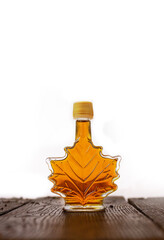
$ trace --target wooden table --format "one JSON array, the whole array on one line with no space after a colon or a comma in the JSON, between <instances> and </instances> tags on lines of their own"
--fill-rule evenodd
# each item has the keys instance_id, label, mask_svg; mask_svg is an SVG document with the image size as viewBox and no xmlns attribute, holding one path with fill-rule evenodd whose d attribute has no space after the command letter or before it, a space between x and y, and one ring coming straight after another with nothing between
<instances>
[{"instance_id":1,"label":"wooden table","mask_svg":"<svg viewBox=\"0 0 164 240\"><path fill-rule=\"evenodd\" d=\"M0 199L0 239L44 239L48 240L53 239L64 240L68 239L77 240L98 240L113 239L117 240L126 239L124 240L133 239L147 239L149 240L164 239L164 198L133 198L126 200L122 197L110 197L106 198L105 203L106 208L104 212L80 213L67 213L62 210L63 204L63 200L59 198L45 197L47 198L29 199Z\"/></svg>"}]
</instances>

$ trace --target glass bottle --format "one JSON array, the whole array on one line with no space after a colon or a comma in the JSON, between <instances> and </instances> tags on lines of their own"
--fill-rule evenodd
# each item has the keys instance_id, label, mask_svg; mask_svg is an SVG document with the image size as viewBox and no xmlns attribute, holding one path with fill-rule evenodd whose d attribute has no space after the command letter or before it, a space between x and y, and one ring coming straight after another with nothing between
<instances>
[{"instance_id":1,"label":"glass bottle","mask_svg":"<svg viewBox=\"0 0 164 240\"><path fill-rule=\"evenodd\" d=\"M103 199L109 194L116 190L118 186L113 182L119 178L118 170L119 164L120 156L116 156L112 157L108 155L102 155L102 147L93 145L91 137L91 121L90 121L93 117L93 107L91 102L75 102L73 108L73 116L76 121L76 131L75 142L73 146L64 148L65 152L65 156L57 158L55 157L51 157L47 158L47 162L51 171L51 175L47 178L54 184L51 190L53 192L64 198L65 202L64 210L69 211L99 211L104 209L103 203Z\"/></svg>"}]
</instances>

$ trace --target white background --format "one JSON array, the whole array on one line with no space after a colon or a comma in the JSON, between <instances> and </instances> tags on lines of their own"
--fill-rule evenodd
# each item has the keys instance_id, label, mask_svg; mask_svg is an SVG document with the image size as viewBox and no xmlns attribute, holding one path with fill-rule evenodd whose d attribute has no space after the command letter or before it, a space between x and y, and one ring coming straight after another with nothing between
<instances>
[{"instance_id":1,"label":"white background","mask_svg":"<svg viewBox=\"0 0 164 240\"><path fill-rule=\"evenodd\" d=\"M95 1L61 1L6 1L0 1L0 197L35 197L53 195L50 191L52 184L47 178L50 172L45 161L46 157L53 156L64 156L64 146L73 145L75 132L75 123L72 117L72 106L75 101L93 101L95 117L92 123L92 136L94 144L104 146L104 154L116 155L121 154L122 160L119 172L121 176L117 181L118 189L113 195L122 195L130 197L164 196L164 84L164 1Z\"/></svg>"}]
</instances>

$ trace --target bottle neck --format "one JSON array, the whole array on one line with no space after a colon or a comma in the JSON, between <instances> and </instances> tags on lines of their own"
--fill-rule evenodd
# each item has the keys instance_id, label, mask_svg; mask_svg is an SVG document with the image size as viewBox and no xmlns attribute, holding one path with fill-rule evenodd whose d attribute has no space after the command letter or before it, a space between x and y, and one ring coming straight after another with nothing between
<instances>
[{"instance_id":1,"label":"bottle neck","mask_svg":"<svg viewBox=\"0 0 164 240\"><path fill-rule=\"evenodd\" d=\"M75 140L76 140L80 138L82 140L89 140L87 139L91 140L91 124L90 120L86 119L88 120L82 120L78 119L77 121L76 119L76 133Z\"/></svg>"}]
</instances>

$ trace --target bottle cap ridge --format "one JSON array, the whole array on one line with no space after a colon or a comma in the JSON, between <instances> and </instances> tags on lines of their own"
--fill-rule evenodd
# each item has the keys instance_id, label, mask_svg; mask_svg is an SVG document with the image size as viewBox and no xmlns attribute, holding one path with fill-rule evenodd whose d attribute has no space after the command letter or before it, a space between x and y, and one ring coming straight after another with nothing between
<instances>
[{"instance_id":1,"label":"bottle cap ridge","mask_svg":"<svg viewBox=\"0 0 164 240\"><path fill-rule=\"evenodd\" d=\"M75 102L73 105L73 117L74 119L81 118L85 118L92 119L93 117L93 106L92 102L87 102L83 101L85 102Z\"/></svg>"}]
</instances>

